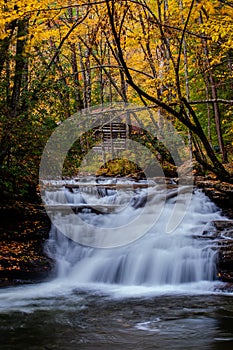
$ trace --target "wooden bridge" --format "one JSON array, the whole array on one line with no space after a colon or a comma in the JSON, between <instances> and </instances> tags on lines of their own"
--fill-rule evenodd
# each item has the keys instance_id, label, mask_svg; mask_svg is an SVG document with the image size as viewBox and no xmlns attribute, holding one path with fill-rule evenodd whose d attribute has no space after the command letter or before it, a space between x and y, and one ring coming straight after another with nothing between
<instances>
[{"instance_id":1,"label":"wooden bridge","mask_svg":"<svg viewBox=\"0 0 233 350\"><path fill-rule=\"evenodd\" d=\"M101 141L101 144L94 146L94 150L100 153L107 152L105 153L110 153L114 154L117 151L121 150L125 150L127 147L127 142L128 126L124 123L120 121L115 121L104 125L95 132L96 139Z\"/></svg>"}]
</instances>

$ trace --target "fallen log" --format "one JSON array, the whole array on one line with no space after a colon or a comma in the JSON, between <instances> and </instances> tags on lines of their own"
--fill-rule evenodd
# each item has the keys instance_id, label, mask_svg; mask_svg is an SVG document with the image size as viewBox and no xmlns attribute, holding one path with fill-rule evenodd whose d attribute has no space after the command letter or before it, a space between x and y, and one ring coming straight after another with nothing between
<instances>
[{"instance_id":1,"label":"fallen log","mask_svg":"<svg viewBox=\"0 0 233 350\"><path fill-rule=\"evenodd\" d=\"M83 203L79 204L61 204L49 205L45 205L45 208L47 212L57 212L66 213L68 214L72 209L76 214L84 209L89 209L94 212L99 213L103 212L104 213L109 213L113 212L117 209L123 209L124 207L125 206L114 204L98 204L100 205L94 204L90 204Z\"/></svg>"}]
</instances>

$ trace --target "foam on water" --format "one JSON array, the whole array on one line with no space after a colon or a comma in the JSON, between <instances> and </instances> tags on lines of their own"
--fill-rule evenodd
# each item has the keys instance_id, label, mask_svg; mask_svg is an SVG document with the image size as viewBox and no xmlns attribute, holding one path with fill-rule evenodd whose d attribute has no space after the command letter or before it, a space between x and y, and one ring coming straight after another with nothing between
<instances>
[{"instance_id":1,"label":"foam on water","mask_svg":"<svg viewBox=\"0 0 233 350\"><path fill-rule=\"evenodd\" d=\"M204 230L208 230L208 226L213 221L221 218L218 210L202 192L196 191L182 221L172 234L167 234L165 230L167 221L171 214L176 198L171 198L165 202L163 208L159 207L161 193L158 189L151 197L152 189L149 193L151 203L148 210L143 215L140 222L142 226L147 224L147 217L155 216L156 220L144 236L128 245L111 249L98 249L82 246L62 235L56 227L52 227L50 238L47 248L50 255L56 260L58 278L68 278L74 283L99 283L129 285L148 285L152 286L175 285L183 283L214 280L215 274L215 261L216 257L213 240L196 240L193 236L201 235ZM106 228L119 225L126 236L132 233L127 231L127 222L134 219L141 207L135 209L134 204L143 200L145 194L142 190L128 200L128 204L122 211L108 215L98 215L89 212L80 214L81 217L94 227L101 226ZM80 230L84 234L84 227L76 227L68 217L63 219L64 225L69 225L71 230ZM98 199L102 202L110 198L112 204L114 194L97 197L92 195L96 200L92 199L92 203ZM118 203L125 203L126 191L115 199ZM71 196L80 198L80 193L72 193Z\"/></svg>"},{"instance_id":2,"label":"foam on water","mask_svg":"<svg viewBox=\"0 0 233 350\"><path fill-rule=\"evenodd\" d=\"M139 239L129 244L114 248L104 249L83 246L71 240L64 235L53 225L50 234L50 238L46 245L46 252L55 260L56 270L56 276L52 281L36 285L7 288L0 291L0 306L2 310L13 309L20 309L29 311L34 308L51 308L56 299L58 308L67 303L63 300L71 300L75 303L83 302L79 291L99 291L98 293L110 294L112 298L136 297L158 295L179 294L212 293L223 285L216 280L216 257L215 240L206 238L198 239L194 236L200 236L206 230L209 236L213 230L211 223L214 220L224 219L215 205L200 191L195 191L182 221L171 235L165 232L166 223L173 209L176 197L172 195L164 204L158 216L158 202L163 194L161 188L155 186L146 194L150 203L149 210L145 215L155 215L156 219L151 228ZM71 192L63 187L47 194L48 203L59 203L60 191L65 191L69 203L114 203L123 204L123 210L106 215L84 210L80 216L94 227L100 225L106 228L119 224L125 235L131 234L127 230L127 221L132 220L143 207L146 193L144 189L132 189L125 191L117 191L113 189L92 192L89 188L83 189L82 194L78 189ZM72 228L72 221L64 217L65 222ZM75 227L75 230L82 230L82 227ZM145 221L147 216L142 216Z\"/></svg>"}]
</instances>

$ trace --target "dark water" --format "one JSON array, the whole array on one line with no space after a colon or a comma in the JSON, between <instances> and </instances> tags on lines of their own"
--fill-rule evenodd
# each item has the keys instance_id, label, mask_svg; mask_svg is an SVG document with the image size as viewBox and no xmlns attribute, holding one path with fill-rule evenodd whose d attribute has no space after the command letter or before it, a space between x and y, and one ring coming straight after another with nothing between
<instances>
[{"instance_id":1,"label":"dark water","mask_svg":"<svg viewBox=\"0 0 233 350\"><path fill-rule=\"evenodd\" d=\"M52 299L44 297L29 302L28 306L0 312L0 328L1 350L9 350L28 349L33 350L56 349L62 350L75 349L86 349L90 350L99 349L138 349L142 350L159 349L163 350L170 349L190 349L227 350L233 349L233 305L232 296L222 294L190 295L167 295L150 297L113 299L108 296L92 292L88 293L79 291L68 296L58 296Z\"/></svg>"}]
</instances>

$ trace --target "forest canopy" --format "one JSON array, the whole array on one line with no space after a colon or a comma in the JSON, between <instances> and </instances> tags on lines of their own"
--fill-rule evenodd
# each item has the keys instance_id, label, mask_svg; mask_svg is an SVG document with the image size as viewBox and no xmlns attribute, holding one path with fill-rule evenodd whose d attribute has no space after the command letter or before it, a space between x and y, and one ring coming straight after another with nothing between
<instances>
[{"instance_id":1,"label":"forest canopy","mask_svg":"<svg viewBox=\"0 0 233 350\"><path fill-rule=\"evenodd\" d=\"M99 1L69 0L65 1L33 0L9 1L1 0L0 17L0 189L25 194L35 190L37 183L40 158L47 140L57 125L78 111L94 106L114 102L124 102L153 107L158 113L172 121L176 129L185 136L193 157L205 169L213 172L221 180L232 181L226 164L232 161L233 147L233 100L232 96L233 82L233 0L162 0L127 0L123 1L107 0Z\"/></svg>"}]
</instances>

